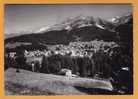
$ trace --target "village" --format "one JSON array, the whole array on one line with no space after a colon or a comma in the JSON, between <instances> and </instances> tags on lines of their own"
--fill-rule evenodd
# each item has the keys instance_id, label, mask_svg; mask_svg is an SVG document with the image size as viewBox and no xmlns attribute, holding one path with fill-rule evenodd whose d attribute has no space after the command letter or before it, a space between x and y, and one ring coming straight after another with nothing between
<instances>
[{"instance_id":1,"label":"village","mask_svg":"<svg viewBox=\"0 0 138 99\"><path fill-rule=\"evenodd\" d=\"M56 55L59 54L65 56L63 55L68 55L72 57L92 57L93 53L95 53L99 51L100 50L101 50L106 53L110 54L112 54L112 52L110 53L108 52L111 51L113 48L118 47L120 46L114 42L108 42L93 40L95 41L87 42L72 42L68 44L70 45L65 45L61 44L57 45L52 45L48 47L48 50L44 49L43 51L37 50L30 51L28 50L24 50L24 53L25 57L38 57L43 55L48 56L50 56L54 54ZM17 53L15 52L11 52L9 53L11 57L15 57L13 56Z\"/></svg>"}]
</instances>

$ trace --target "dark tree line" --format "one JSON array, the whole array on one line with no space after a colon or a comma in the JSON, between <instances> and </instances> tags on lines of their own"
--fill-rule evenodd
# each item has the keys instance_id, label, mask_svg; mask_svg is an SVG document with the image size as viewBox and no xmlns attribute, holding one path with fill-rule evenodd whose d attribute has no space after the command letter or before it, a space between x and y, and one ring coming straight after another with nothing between
<instances>
[{"instance_id":1,"label":"dark tree line","mask_svg":"<svg viewBox=\"0 0 138 99\"><path fill-rule=\"evenodd\" d=\"M117 50L115 51L112 57L102 51L97 52L92 55L94 56L90 58L86 57L71 57L68 55L63 55L65 56L59 55L54 55L46 57L47 56L43 56L41 64L34 62L37 63L37 67L39 67L39 72L46 73L53 73L57 74L62 68L64 68L72 70L72 73L84 77L94 77L96 73L97 74L101 77L103 78L107 78L111 77L111 76L113 72L117 72L122 66L126 66L130 68L131 64L131 60L130 60L129 56L125 55L121 55L122 53L116 49L114 50ZM25 62L26 60L21 50L17 54L15 59L9 57L5 57L5 69L11 66L12 67L27 69L30 69L25 67L27 67L27 65ZM40 65L42 66L39 66Z\"/></svg>"},{"instance_id":2,"label":"dark tree line","mask_svg":"<svg viewBox=\"0 0 138 99\"><path fill-rule=\"evenodd\" d=\"M79 74L79 76L86 77L94 77L94 76L96 73L100 75L99 76L107 78L110 77L111 73L111 66L109 56L108 56L104 53L95 53L92 58L84 57L71 57L67 55L64 56L60 55L53 55L48 57L44 56L43 57L43 58L40 71L44 73L58 73L62 68L66 68L72 70L72 73L75 74Z\"/></svg>"}]
</instances>

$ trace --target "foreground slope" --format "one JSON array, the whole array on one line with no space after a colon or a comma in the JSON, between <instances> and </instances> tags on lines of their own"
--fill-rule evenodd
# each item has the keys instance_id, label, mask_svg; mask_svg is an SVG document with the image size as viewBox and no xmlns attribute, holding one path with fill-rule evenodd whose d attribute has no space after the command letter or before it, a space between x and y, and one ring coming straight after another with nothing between
<instances>
[{"instance_id":1,"label":"foreground slope","mask_svg":"<svg viewBox=\"0 0 138 99\"><path fill-rule=\"evenodd\" d=\"M5 72L5 94L8 95L45 95L76 95L93 94L103 94L107 92L109 93L110 92L114 89L109 81L102 80L98 80L85 78L81 78L79 77L77 78L62 76L50 74L34 73L29 71L23 70L22 69L20 73L16 73L16 69L12 68L10 68L6 71Z\"/></svg>"}]
</instances>

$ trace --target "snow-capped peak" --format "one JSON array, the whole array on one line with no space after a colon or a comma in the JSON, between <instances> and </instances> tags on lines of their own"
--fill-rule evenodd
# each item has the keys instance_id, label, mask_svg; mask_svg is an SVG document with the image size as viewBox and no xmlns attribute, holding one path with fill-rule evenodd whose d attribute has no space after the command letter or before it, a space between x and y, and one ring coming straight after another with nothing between
<instances>
[{"instance_id":1,"label":"snow-capped peak","mask_svg":"<svg viewBox=\"0 0 138 99\"><path fill-rule=\"evenodd\" d=\"M54 25L40 28L37 32L37 33L41 33L49 31L58 30L56 31L60 30L64 30L71 31L72 29L85 27L94 26L95 26L101 29L105 29L108 27L105 26L105 22L107 25L107 22L102 19L97 20L97 19L91 16L75 16L77 17L72 17L68 18L62 22L60 23L58 23Z\"/></svg>"}]
</instances>

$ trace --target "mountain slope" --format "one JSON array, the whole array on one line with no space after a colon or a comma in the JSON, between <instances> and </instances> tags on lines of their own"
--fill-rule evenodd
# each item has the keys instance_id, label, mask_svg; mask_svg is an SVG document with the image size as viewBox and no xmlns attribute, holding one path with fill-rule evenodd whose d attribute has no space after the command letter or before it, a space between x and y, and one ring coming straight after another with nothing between
<instances>
[{"instance_id":1,"label":"mountain slope","mask_svg":"<svg viewBox=\"0 0 138 99\"><path fill-rule=\"evenodd\" d=\"M88 27L76 28L78 29L73 29L70 31L65 30L55 31L51 31L39 34L28 34L15 37L6 39L5 42L5 43L12 42L26 42L35 43L33 44L37 43L54 44L67 44L72 41L76 41L76 38L74 37L78 37L81 38L80 41L88 41L92 40L97 39L108 41L110 41L114 40L116 35L115 32L111 32L105 29L106 30L102 29L101 29L95 26L86 26Z\"/></svg>"}]
</instances>

